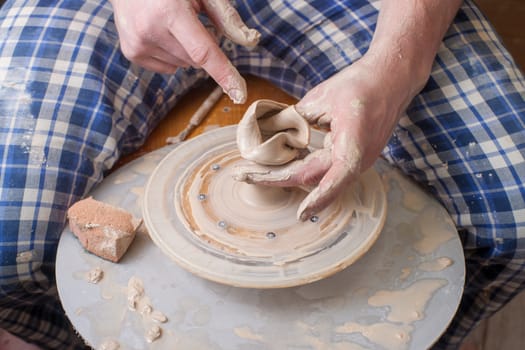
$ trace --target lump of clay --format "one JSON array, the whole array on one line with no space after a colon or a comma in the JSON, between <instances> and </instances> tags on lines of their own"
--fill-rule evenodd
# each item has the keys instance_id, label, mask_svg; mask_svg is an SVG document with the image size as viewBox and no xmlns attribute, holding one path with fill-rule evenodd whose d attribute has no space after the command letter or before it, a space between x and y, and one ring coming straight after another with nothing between
<instances>
[{"instance_id":1,"label":"lump of clay","mask_svg":"<svg viewBox=\"0 0 525 350\"><path fill-rule=\"evenodd\" d=\"M141 222L128 212L120 208L95 200L91 197L79 201L69 208L68 214L70 229L79 240L83 247L88 251L100 257L117 263L125 253L133 240L137 229Z\"/></svg>"},{"instance_id":2,"label":"lump of clay","mask_svg":"<svg viewBox=\"0 0 525 350\"><path fill-rule=\"evenodd\" d=\"M310 128L308 122L301 116L297 112L293 106L290 106L270 100L257 100L248 108L238 126L237 131L237 146L243 158L264 165L281 165L289 162L295 159L299 154L303 150L308 146L310 139Z\"/></svg>"}]
</instances>

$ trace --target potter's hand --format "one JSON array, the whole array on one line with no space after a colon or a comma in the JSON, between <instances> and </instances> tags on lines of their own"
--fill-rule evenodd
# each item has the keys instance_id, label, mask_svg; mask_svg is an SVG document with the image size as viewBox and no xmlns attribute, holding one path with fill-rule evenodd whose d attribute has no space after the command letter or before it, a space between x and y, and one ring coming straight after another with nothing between
<instances>
[{"instance_id":1,"label":"potter's hand","mask_svg":"<svg viewBox=\"0 0 525 350\"><path fill-rule=\"evenodd\" d=\"M325 207L333 200L343 187L372 165L389 138L401 114L412 99L427 82L435 57L445 33L461 4L461 0L441 1L419 0L382 1L374 36L367 52L360 60L310 91L296 106L297 111L310 122L329 126L331 130L324 148L310 155L303 160L293 163L280 170L264 172L243 172L246 181L288 186L317 184L316 188L306 197L299 209L298 214L303 220Z\"/></svg>"},{"instance_id":2,"label":"potter's hand","mask_svg":"<svg viewBox=\"0 0 525 350\"><path fill-rule=\"evenodd\" d=\"M311 124L316 124L322 127L329 127L330 131L326 136L323 148L309 154L306 158L289 163L283 167L243 169L238 178L248 182L279 186L303 187L316 186L300 205L297 215L303 221L330 204L346 185L356 179L359 175L373 164L389 139L401 113L403 112L411 97L404 87L405 83L389 72L383 72L373 61L363 56L362 59L316 87L305 95L295 107L298 113L308 120Z\"/></svg>"},{"instance_id":3,"label":"potter's hand","mask_svg":"<svg viewBox=\"0 0 525 350\"><path fill-rule=\"evenodd\" d=\"M114 8L116 25L119 35L122 52L129 60L150 70L161 73L174 73L178 67L187 67L191 66L205 69L215 81L219 84L235 103L243 103L246 98L246 85L244 80L219 47L213 34L209 32L198 18L199 13L205 13L213 22L216 29L237 44L251 47L257 45L260 35L256 30L247 28L237 12L228 0L158 0L154 1L132 0L110 0Z\"/></svg>"}]
</instances>

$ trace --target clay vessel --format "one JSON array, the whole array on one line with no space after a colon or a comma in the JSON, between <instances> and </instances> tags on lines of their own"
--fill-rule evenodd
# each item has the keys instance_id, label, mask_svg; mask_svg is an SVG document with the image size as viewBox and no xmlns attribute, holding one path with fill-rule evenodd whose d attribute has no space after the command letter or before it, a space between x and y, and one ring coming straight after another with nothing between
<instances>
[{"instance_id":1,"label":"clay vessel","mask_svg":"<svg viewBox=\"0 0 525 350\"><path fill-rule=\"evenodd\" d=\"M264 165L281 165L296 159L300 152L308 146L310 139L310 127L307 121L295 111L294 106L290 106L270 100L261 99L256 101L248 108L239 124L237 129L236 140L241 156L245 159Z\"/></svg>"}]
</instances>

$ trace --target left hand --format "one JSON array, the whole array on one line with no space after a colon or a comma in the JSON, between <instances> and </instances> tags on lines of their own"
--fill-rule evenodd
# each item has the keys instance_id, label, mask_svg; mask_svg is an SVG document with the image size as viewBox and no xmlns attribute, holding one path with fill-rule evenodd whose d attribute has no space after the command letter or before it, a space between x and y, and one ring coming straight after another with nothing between
<instances>
[{"instance_id":1,"label":"left hand","mask_svg":"<svg viewBox=\"0 0 525 350\"><path fill-rule=\"evenodd\" d=\"M261 168L244 169L240 177L249 182L275 186L294 187L316 186L303 201L298 210L298 218L304 221L329 205L342 190L346 186L357 178L362 172L371 167L388 141L394 128L413 95L403 88L409 86L411 81L398 81L395 72L382 70L376 61L365 57L317 86L306 94L295 106L298 113L307 119L309 123L330 128L323 148L313 152L303 159L294 161L281 167L266 169L261 172Z\"/></svg>"},{"instance_id":2,"label":"left hand","mask_svg":"<svg viewBox=\"0 0 525 350\"><path fill-rule=\"evenodd\" d=\"M153 1L133 0L111 0L115 15L115 20L122 52L129 60L149 70L160 73L173 74L180 67L194 67L204 69L230 97L236 103L244 103L247 95L245 80L218 45L218 38L199 20L199 14L204 13L212 20L215 31L224 35L235 43L253 48L259 41L260 33L247 27L236 10L228 0L157 0Z\"/></svg>"}]
</instances>

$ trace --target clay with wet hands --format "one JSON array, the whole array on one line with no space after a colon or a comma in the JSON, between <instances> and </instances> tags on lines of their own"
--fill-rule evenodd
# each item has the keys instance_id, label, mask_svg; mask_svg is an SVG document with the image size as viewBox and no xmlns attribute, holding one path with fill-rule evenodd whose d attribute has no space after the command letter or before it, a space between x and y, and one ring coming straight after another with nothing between
<instances>
[{"instance_id":1,"label":"clay with wet hands","mask_svg":"<svg viewBox=\"0 0 525 350\"><path fill-rule=\"evenodd\" d=\"M308 192L313 188L305 185L296 185L297 181L292 179L295 167L310 161L312 157L308 149L310 141L310 126L307 120L298 113L295 107L274 101L262 99L254 102L246 111L237 128L236 140L239 151L243 158L254 163L237 167L234 176L235 180L255 184L261 186L273 184L285 188L288 180L294 181L294 187L299 187ZM316 160L321 162L329 157L318 156L326 150L315 151ZM300 204L296 217L300 218L304 209L304 204Z\"/></svg>"}]
</instances>

